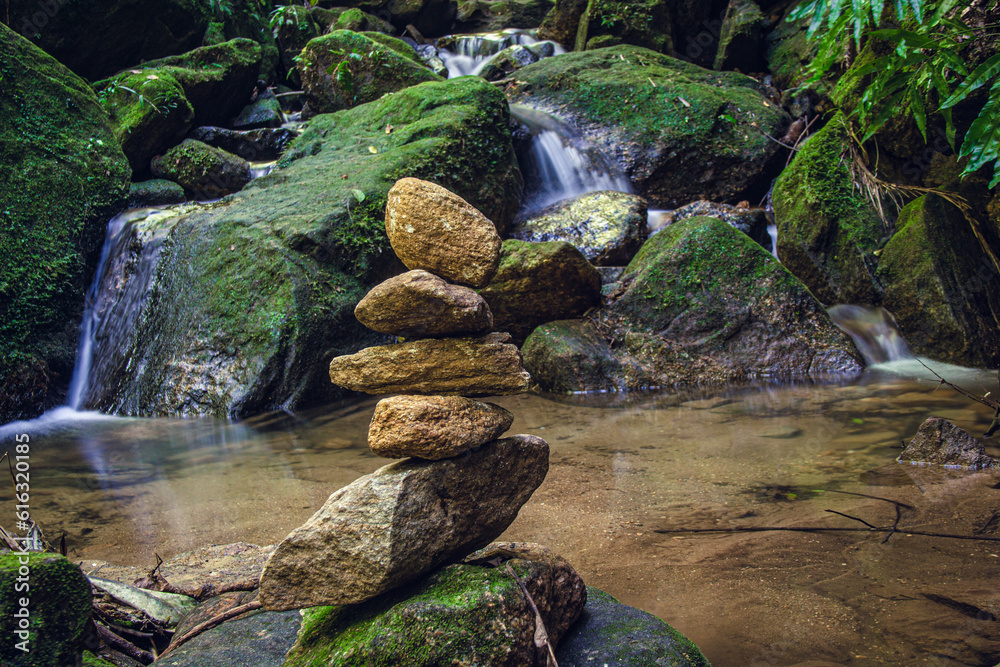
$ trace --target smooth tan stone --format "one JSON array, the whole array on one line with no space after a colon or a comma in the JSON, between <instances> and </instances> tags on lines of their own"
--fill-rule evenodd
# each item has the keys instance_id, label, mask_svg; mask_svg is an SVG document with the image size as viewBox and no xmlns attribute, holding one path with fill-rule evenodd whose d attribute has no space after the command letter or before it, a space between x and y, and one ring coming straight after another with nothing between
<instances>
[{"instance_id":1,"label":"smooth tan stone","mask_svg":"<svg viewBox=\"0 0 1000 667\"><path fill-rule=\"evenodd\" d=\"M453 282L474 287L484 287L490 282L498 267L501 241L494 224L479 211L459 196L436 184L413 178L405 178L398 181L389 191L385 217L386 229L392 248L407 268L426 270Z\"/></svg>"},{"instance_id":2,"label":"smooth tan stone","mask_svg":"<svg viewBox=\"0 0 1000 667\"><path fill-rule=\"evenodd\" d=\"M530 376L523 366L520 352L507 333L493 333L478 337L431 339L366 348L354 354L334 358L330 365L330 377L334 384L353 390L375 395L400 394L483 396L524 393L529 387Z\"/></svg>"},{"instance_id":3,"label":"smooth tan stone","mask_svg":"<svg viewBox=\"0 0 1000 667\"><path fill-rule=\"evenodd\" d=\"M376 407L369 429L368 444L375 454L389 458L400 458L411 456L435 460L456 456L493 440L509 429L514 415L498 405L455 396L396 396L381 400Z\"/></svg>"},{"instance_id":4,"label":"smooth tan stone","mask_svg":"<svg viewBox=\"0 0 1000 667\"><path fill-rule=\"evenodd\" d=\"M451 284L439 277L419 269L389 279L374 287L355 307L355 316L364 326L381 333L410 337L417 337L485 333L493 329L493 316L484 298L470 288Z\"/></svg>"},{"instance_id":5,"label":"smooth tan stone","mask_svg":"<svg viewBox=\"0 0 1000 667\"><path fill-rule=\"evenodd\" d=\"M260 581L260 600L267 610L283 610L360 602L417 579L445 562L454 561L490 543L514 521L519 510L544 479L548 469L549 446L543 439L528 435L518 435L496 441L460 457L435 462L410 458L388 465L335 492L315 515L283 540L266 563Z\"/></svg>"}]
</instances>

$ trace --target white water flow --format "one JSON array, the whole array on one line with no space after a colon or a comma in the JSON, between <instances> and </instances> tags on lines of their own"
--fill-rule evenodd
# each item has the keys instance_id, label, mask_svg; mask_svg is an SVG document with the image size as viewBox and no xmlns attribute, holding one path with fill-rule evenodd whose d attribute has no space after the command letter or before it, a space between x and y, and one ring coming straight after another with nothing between
<instances>
[{"instance_id":1,"label":"white water flow","mask_svg":"<svg viewBox=\"0 0 1000 667\"><path fill-rule=\"evenodd\" d=\"M108 269L109 260L123 232L135 211L128 211L110 219L100 258L93 280L86 294L84 311L73 374L67 396L67 405L74 410L81 409L88 384L93 357L94 341L94 333L102 315L102 309L98 307L100 288Z\"/></svg>"},{"instance_id":2,"label":"white water flow","mask_svg":"<svg viewBox=\"0 0 1000 667\"><path fill-rule=\"evenodd\" d=\"M827 310L834 323L851 337L868 365L872 365L911 360L915 359L899 330L891 314L882 308L854 305L836 305Z\"/></svg>"},{"instance_id":3,"label":"white water flow","mask_svg":"<svg viewBox=\"0 0 1000 667\"><path fill-rule=\"evenodd\" d=\"M771 239L771 244L772 246L771 251L773 256L780 261L777 248L778 238L777 228L776 224L772 222L768 225L767 230L768 234Z\"/></svg>"},{"instance_id":4,"label":"white water flow","mask_svg":"<svg viewBox=\"0 0 1000 667\"><path fill-rule=\"evenodd\" d=\"M521 168L525 178L525 191L522 211L529 212L544 208L560 201L589 192L608 190L632 193L634 188L616 163L558 118L543 111L518 105L511 105L511 113L519 121L528 127L532 135L530 147L521 157Z\"/></svg>"},{"instance_id":5,"label":"white water flow","mask_svg":"<svg viewBox=\"0 0 1000 667\"><path fill-rule=\"evenodd\" d=\"M512 29L496 33L486 33L455 36L453 49L440 48L438 53L448 70L449 78L467 75L477 75L492 57L510 46L517 45L531 46L539 42L527 32Z\"/></svg>"}]
</instances>

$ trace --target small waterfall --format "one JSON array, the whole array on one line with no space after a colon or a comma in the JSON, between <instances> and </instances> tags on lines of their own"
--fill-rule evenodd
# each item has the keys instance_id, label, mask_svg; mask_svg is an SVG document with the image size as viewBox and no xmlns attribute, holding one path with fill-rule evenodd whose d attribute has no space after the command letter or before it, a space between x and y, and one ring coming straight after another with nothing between
<instances>
[{"instance_id":1,"label":"small waterfall","mask_svg":"<svg viewBox=\"0 0 1000 667\"><path fill-rule=\"evenodd\" d=\"M440 48L438 53L448 69L449 78L477 74L493 56L513 45L529 46L538 42L531 35L523 31L512 29L497 33L487 33L453 36L453 49Z\"/></svg>"},{"instance_id":2,"label":"small waterfall","mask_svg":"<svg viewBox=\"0 0 1000 667\"><path fill-rule=\"evenodd\" d=\"M914 359L906 342L901 335L891 314L883 308L853 305L836 305L827 310L834 323L851 337L868 365Z\"/></svg>"},{"instance_id":3,"label":"small waterfall","mask_svg":"<svg viewBox=\"0 0 1000 667\"><path fill-rule=\"evenodd\" d=\"M110 220L95 275L85 297L85 305L74 369L67 397L67 405L74 410L81 409L88 383L93 356L94 334L100 319L102 310L99 306L99 292L108 270L109 259L115 255L125 229L134 211L129 211L114 217Z\"/></svg>"},{"instance_id":4,"label":"small waterfall","mask_svg":"<svg viewBox=\"0 0 1000 667\"><path fill-rule=\"evenodd\" d=\"M511 105L511 112L514 117L528 127L532 135L530 147L522 157L521 168L525 178L525 195L523 211L538 210L568 198L589 192L607 190L633 193L631 184L620 168L570 127L551 114L519 105Z\"/></svg>"}]
</instances>

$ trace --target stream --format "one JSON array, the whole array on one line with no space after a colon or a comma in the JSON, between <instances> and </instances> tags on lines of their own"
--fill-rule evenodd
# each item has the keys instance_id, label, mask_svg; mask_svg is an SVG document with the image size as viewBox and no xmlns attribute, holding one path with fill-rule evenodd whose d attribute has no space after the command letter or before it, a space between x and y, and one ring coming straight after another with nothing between
<instances>
[{"instance_id":1,"label":"stream","mask_svg":"<svg viewBox=\"0 0 1000 667\"><path fill-rule=\"evenodd\" d=\"M830 312L873 365L853 381L797 382L696 388L680 393L524 395L491 399L517 415L510 433L538 434L551 444L550 474L502 538L538 542L567 558L588 583L665 620L697 643L715 667L771 665L994 665L1000 658L1000 543L909 534L913 531L999 538L1000 472L934 469L896 463L902 445L928 416L945 417L977 436L987 429L992 413L945 386L907 351L887 312L840 305ZM101 360L93 358L102 337L112 340L139 310L127 302L107 303L98 289L124 246L130 222L151 212L131 212L113 219L87 307L69 403L34 420L0 426L0 440L10 448L15 434L30 435L31 514L55 544L64 534L70 558L91 565L102 561L147 568L171 556L212 544L277 542L312 515L333 491L388 463L369 452L365 436L376 399L341 403L294 415L276 413L238 422L209 418L123 418L85 411L89 384L101 381ZM512 111L532 132L532 142L522 168L529 177L523 211L529 211L599 188L632 191L627 177L555 118L524 107ZM926 362L945 378L977 394L998 390L996 374ZM481 44L461 48L447 62L454 75L474 71L485 62ZM488 48L490 55L509 43L532 43L514 32ZM140 304L149 282L144 277L126 296ZM871 532L862 520L880 528L897 524L896 532ZM834 533L787 530L801 527L838 528ZM13 504L11 489L0 486L0 502ZM665 532L691 529L738 529L731 532ZM1000 457L995 438L986 451ZM146 243L152 261L159 244Z\"/></svg>"}]
</instances>

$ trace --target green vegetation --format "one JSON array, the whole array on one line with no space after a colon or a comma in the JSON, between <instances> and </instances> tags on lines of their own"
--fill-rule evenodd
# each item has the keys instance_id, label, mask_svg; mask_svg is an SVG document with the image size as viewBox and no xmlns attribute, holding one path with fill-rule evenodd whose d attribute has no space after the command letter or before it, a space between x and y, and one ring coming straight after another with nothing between
<instances>
[{"instance_id":1,"label":"green vegetation","mask_svg":"<svg viewBox=\"0 0 1000 667\"><path fill-rule=\"evenodd\" d=\"M873 136L902 109L911 114L926 142L929 115L938 112L944 120L948 141L956 149L956 130L951 111L963 102L978 108L978 115L966 131L958 153L967 160L963 173L968 176L993 162L992 188L1000 184L1000 126L995 121L1000 105L1000 52L983 59L978 55L985 45L987 53L994 52L998 26L990 24L974 27L964 20L972 4L970 0L893 0L890 12L882 0L807 0L789 15L792 20L810 18L808 36L819 44L819 52L811 67L813 81L817 81L855 50L871 50L868 61L853 74L863 79L863 93L852 116L860 125L862 143ZM849 35L850 48L844 49L844 34ZM985 96L975 94L981 89L989 91Z\"/></svg>"}]
</instances>

